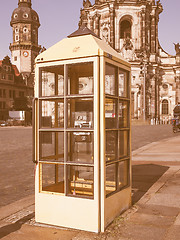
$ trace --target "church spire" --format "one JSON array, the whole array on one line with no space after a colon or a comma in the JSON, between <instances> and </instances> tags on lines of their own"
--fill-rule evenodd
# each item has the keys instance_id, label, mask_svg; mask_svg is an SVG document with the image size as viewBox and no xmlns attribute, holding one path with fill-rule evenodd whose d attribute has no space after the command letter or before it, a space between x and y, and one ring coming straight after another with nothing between
<instances>
[{"instance_id":1,"label":"church spire","mask_svg":"<svg viewBox=\"0 0 180 240\"><path fill-rule=\"evenodd\" d=\"M31 4L31 0L19 0L18 5L19 6L26 6L31 7L32 3Z\"/></svg>"}]
</instances>

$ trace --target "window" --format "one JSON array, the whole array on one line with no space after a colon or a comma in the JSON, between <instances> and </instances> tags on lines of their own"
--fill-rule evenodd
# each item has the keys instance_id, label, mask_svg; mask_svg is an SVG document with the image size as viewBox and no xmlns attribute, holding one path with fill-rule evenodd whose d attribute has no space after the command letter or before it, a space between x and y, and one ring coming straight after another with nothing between
<instances>
[{"instance_id":1,"label":"window","mask_svg":"<svg viewBox=\"0 0 180 240\"><path fill-rule=\"evenodd\" d=\"M64 126L64 101L63 99L60 99L56 100L42 100L40 101L40 105L42 110L40 114L41 114L41 121L40 123L42 128L63 128Z\"/></svg>"},{"instance_id":2,"label":"window","mask_svg":"<svg viewBox=\"0 0 180 240\"><path fill-rule=\"evenodd\" d=\"M12 90L9 90L9 98L12 98Z\"/></svg>"},{"instance_id":3,"label":"window","mask_svg":"<svg viewBox=\"0 0 180 240\"><path fill-rule=\"evenodd\" d=\"M24 97L24 92L23 91L19 91L19 97Z\"/></svg>"},{"instance_id":4,"label":"window","mask_svg":"<svg viewBox=\"0 0 180 240\"><path fill-rule=\"evenodd\" d=\"M0 99L2 96L2 89L0 89Z\"/></svg>"},{"instance_id":5,"label":"window","mask_svg":"<svg viewBox=\"0 0 180 240\"><path fill-rule=\"evenodd\" d=\"M13 75L11 74L8 75L8 80L13 80Z\"/></svg>"},{"instance_id":6,"label":"window","mask_svg":"<svg viewBox=\"0 0 180 240\"><path fill-rule=\"evenodd\" d=\"M169 105L168 100L164 99L162 102L162 113L163 115L167 115L169 112L168 108L169 110Z\"/></svg>"},{"instance_id":7,"label":"window","mask_svg":"<svg viewBox=\"0 0 180 240\"><path fill-rule=\"evenodd\" d=\"M94 154L93 153L94 148L93 143L93 133L91 132L82 132L76 131L78 132L69 132L67 136L68 138L68 158L67 160L76 164L77 163L89 163L93 164L94 160L93 159Z\"/></svg>"},{"instance_id":8,"label":"window","mask_svg":"<svg viewBox=\"0 0 180 240\"><path fill-rule=\"evenodd\" d=\"M7 90L3 89L3 96L5 99L6 95L6 91Z\"/></svg>"},{"instance_id":9,"label":"window","mask_svg":"<svg viewBox=\"0 0 180 240\"><path fill-rule=\"evenodd\" d=\"M131 38L131 24L129 20L123 20L120 24L120 38L122 39L127 38Z\"/></svg>"},{"instance_id":10,"label":"window","mask_svg":"<svg viewBox=\"0 0 180 240\"><path fill-rule=\"evenodd\" d=\"M113 66L109 64L106 64L105 82L105 92L106 94L115 95L117 94L116 89L117 91L116 87L117 75L117 68L116 68Z\"/></svg>"},{"instance_id":11,"label":"window","mask_svg":"<svg viewBox=\"0 0 180 240\"><path fill-rule=\"evenodd\" d=\"M82 63L80 64L74 64L68 65L68 95L85 94L93 94L93 63Z\"/></svg>"},{"instance_id":12,"label":"window","mask_svg":"<svg viewBox=\"0 0 180 240\"><path fill-rule=\"evenodd\" d=\"M24 13L23 16L23 18L28 18L28 14L26 13Z\"/></svg>"},{"instance_id":13,"label":"window","mask_svg":"<svg viewBox=\"0 0 180 240\"><path fill-rule=\"evenodd\" d=\"M48 132L42 131L44 132L40 132L41 145L40 150L40 157L41 161L43 161L48 162L46 161L53 162L64 162L64 133L62 132Z\"/></svg>"},{"instance_id":14,"label":"window","mask_svg":"<svg viewBox=\"0 0 180 240\"><path fill-rule=\"evenodd\" d=\"M5 109L6 107L6 103L4 102L2 102L2 108Z\"/></svg>"},{"instance_id":15,"label":"window","mask_svg":"<svg viewBox=\"0 0 180 240\"><path fill-rule=\"evenodd\" d=\"M14 59L14 61L17 61L17 56L15 56Z\"/></svg>"},{"instance_id":16,"label":"window","mask_svg":"<svg viewBox=\"0 0 180 240\"><path fill-rule=\"evenodd\" d=\"M23 30L24 33L27 33L28 32L28 28L26 27L24 27Z\"/></svg>"},{"instance_id":17,"label":"window","mask_svg":"<svg viewBox=\"0 0 180 240\"><path fill-rule=\"evenodd\" d=\"M64 167L63 165L53 164L43 164L39 166L41 166L42 176L42 180L41 178L42 183L41 187L41 191L55 192L60 193L64 193Z\"/></svg>"},{"instance_id":18,"label":"window","mask_svg":"<svg viewBox=\"0 0 180 240\"><path fill-rule=\"evenodd\" d=\"M19 35L15 35L15 40L16 42L19 41Z\"/></svg>"},{"instance_id":19,"label":"window","mask_svg":"<svg viewBox=\"0 0 180 240\"><path fill-rule=\"evenodd\" d=\"M71 98L67 100L68 108L68 127L71 128L92 128L93 126L93 98Z\"/></svg>"},{"instance_id":20,"label":"window","mask_svg":"<svg viewBox=\"0 0 180 240\"><path fill-rule=\"evenodd\" d=\"M163 84L163 86L162 84L163 90L168 90L168 85L167 84Z\"/></svg>"},{"instance_id":21,"label":"window","mask_svg":"<svg viewBox=\"0 0 180 240\"><path fill-rule=\"evenodd\" d=\"M6 105L6 103L4 102L0 102L0 109L5 109Z\"/></svg>"},{"instance_id":22,"label":"window","mask_svg":"<svg viewBox=\"0 0 180 240\"><path fill-rule=\"evenodd\" d=\"M93 198L94 194L94 125L93 121L94 111L93 107L94 101L93 74L93 62L82 63L56 66L52 67L45 67L41 69L40 86L40 98L39 102L40 112L40 129L39 133L40 143L40 151L39 155L40 161L40 192L54 192L70 196Z\"/></svg>"},{"instance_id":23,"label":"window","mask_svg":"<svg viewBox=\"0 0 180 240\"><path fill-rule=\"evenodd\" d=\"M17 97L16 96L15 90L13 90L13 98Z\"/></svg>"},{"instance_id":24,"label":"window","mask_svg":"<svg viewBox=\"0 0 180 240\"><path fill-rule=\"evenodd\" d=\"M127 83L128 83L127 80L127 73L123 71L119 70L119 77L118 75L119 79L119 96L122 97L128 97L127 95L128 91L127 93L128 88Z\"/></svg>"},{"instance_id":25,"label":"window","mask_svg":"<svg viewBox=\"0 0 180 240\"><path fill-rule=\"evenodd\" d=\"M51 67L43 68L42 73L41 87L40 92L40 96L52 96L59 95L59 96L64 94L64 66L53 66L55 67Z\"/></svg>"},{"instance_id":26,"label":"window","mask_svg":"<svg viewBox=\"0 0 180 240\"><path fill-rule=\"evenodd\" d=\"M128 84L129 82L128 77L128 73L117 67L113 66L109 64L106 64L105 79L105 126L106 132L105 139L106 146L105 150L106 164L106 195L107 197L115 192L119 191L124 187L128 186L129 182L129 177L127 169L129 165L130 156L129 141L130 122L129 121L129 108L130 100L128 94Z\"/></svg>"},{"instance_id":27,"label":"window","mask_svg":"<svg viewBox=\"0 0 180 240\"><path fill-rule=\"evenodd\" d=\"M2 79L6 79L6 75L4 74L2 74Z\"/></svg>"}]
</instances>

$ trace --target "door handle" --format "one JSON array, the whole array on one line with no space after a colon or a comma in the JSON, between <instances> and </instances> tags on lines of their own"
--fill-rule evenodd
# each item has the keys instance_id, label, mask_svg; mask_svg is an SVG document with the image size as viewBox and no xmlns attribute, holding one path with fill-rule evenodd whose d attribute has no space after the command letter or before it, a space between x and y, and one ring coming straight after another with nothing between
<instances>
[{"instance_id":1,"label":"door handle","mask_svg":"<svg viewBox=\"0 0 180 240\"><path fill-rule=\"evenodd\" d=\"M34 98L32 104L32 159L33 163L37 164L38 162L36 158L36 150L35 152L36 146L35 147L36 142L35 140L36 132L36 124L37 126L36 119L36 103L38 99L39 98Z\"/></svg>"}]
</instances>

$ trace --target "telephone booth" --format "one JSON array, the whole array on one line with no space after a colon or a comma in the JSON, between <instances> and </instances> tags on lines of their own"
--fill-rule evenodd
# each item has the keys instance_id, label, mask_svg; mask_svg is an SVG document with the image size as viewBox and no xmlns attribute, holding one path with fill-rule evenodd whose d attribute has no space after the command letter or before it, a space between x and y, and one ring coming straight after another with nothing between
<instances>
[{"instance_id":1,"label":"telephone booth","mask_svg":"<svg viewBox=\"0 0 180 240\"><path fill-rule=\"evenodd\" d=\"M130 64L120 57L117 52L85 27L80 29L42 53L36 59L35 77L34 126L34 160L36 164L35 185L35 221L42 223L95 232L103 232L108 224L117 216L128 208L131 204L131 171L130 148Z\"/></svg>"}]
</instances>

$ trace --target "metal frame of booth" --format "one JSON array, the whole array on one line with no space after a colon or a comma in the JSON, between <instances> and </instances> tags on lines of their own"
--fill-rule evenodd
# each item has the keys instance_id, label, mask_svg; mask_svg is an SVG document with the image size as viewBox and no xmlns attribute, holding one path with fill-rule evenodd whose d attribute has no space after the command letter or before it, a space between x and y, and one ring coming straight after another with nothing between
<instances>
[{"instance_id":1,"label":"metal frame of booth","mask_svg":"<svg viewBox=\"0 0 180 240\"><path fill-rule=\"evenodd\" d=\"M131 177L130 134L130 64L118 57L110 47L106 47L108 51L101 50L101 43L103 48L104 44L98 38L97 43L97 55L91 55L85 52L83 57L78 55L71 58L70 57L52 60L48 58L48 51L41 54L36 61L35 110L34 121L35 119L35 129L34 129L36 173L35 180L35 217L37 222L96 232L104 231L106 226L117 216L131 205ZM95 36L81 36L82 41L88 40L90 41L94 40ZM71 43L73 46L73 38Z\"/></svg>"}]
</instances>

